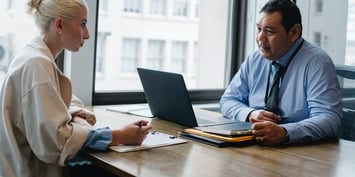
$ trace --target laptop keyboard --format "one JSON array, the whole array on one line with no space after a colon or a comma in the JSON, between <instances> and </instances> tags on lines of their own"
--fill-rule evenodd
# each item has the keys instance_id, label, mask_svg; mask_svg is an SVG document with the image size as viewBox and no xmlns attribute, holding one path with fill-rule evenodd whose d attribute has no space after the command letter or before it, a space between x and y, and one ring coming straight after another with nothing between
<instances>
[{"instance_id":1,"label":"laptop keyboard","mask_svg":"<svg viewBox=\"0 0 355 177\"><path fill-rule=\"evenodd\" d=\"M216 112L220 113L220 111L219 107L213 107L203 108L203 107L200 109L208 110L209 111Z\"/></svg>"},{"instance_id":2,"label":"laptop keyboard","mask_svg":"<svg viewBox=\"0 0 355 177\"><path fill-rule=\"evenodd\" d=\"M210 124L214 124L215 122L204 119L198 119L198 124L201 125Z\"/></svg>"}]
</instances>

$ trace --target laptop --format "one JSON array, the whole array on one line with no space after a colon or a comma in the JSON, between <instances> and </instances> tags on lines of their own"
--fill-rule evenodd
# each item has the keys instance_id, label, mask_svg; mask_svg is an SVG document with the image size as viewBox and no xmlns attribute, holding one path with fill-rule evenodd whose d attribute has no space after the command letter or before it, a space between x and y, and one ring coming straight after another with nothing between
<instances>
[{"instance_id":1,"label":"laptop","mask_svg":"<svg viewBox=\"0 0 355 177\"><path fill-rule=\"evenodd\" d=\"M245 123L240 121L226 118L219 114L219 116L215 116L208 113L207 114L200 111L195 111L192 105L184 80L183 76L180 74L155 70L142 68L137 68L138 73L143 87L145 96L152 114L153 116L188 127L201 127L224 126L228 125L229 129L232 126L227 124L237 124L233 127L238 127L242 123L244 128L246 123L248 128L249 130L251 126L249 122ZM234 130L235 128L231 128Z\"/></svg>"}]
</instances>

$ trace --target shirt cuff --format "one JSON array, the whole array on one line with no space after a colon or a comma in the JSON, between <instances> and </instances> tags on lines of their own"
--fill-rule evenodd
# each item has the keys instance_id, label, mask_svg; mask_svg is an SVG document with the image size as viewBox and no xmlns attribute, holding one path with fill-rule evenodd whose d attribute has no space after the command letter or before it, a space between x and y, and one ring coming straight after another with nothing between
<instances>
[{"instance_id":1,"label":"shirt cuff","mask_svg":"<svg viewBox=\"0 0 355 177\"><path fill-rule=\"evenodd\" d=\"M241 121L247 121L247 119L249 115L252 111L253 111L255 110L250 108L246 108L244 109L238 114L237 119Z\"/></svg>"},{"instance_id":2,"label":"shirt cuff","mask_svg":"<svg viewBox=\"0 0 355 177\"><path fill-rule=\"evenodd\" d=\"M90 130L87 138L82 149L83 150L89 149L92 150L106 150L111 142L112 142L112 131L108 128L110 127L106 127L104 128L99 128L94 130Z\"/></svg>"},{"instance_id":3,"label":"shirt cuff","mask_svg":"<svg viewBox=\"0 0 355 177\"><path fill-rule=\"evenodd\" d=\"M288 136L289 140L287 143L284 144L293 144L297 138L298 139L299 139L297 131L298 131L297 128L296 129L294 123L288 123L286 124L282 124L281 126L285 129L286 129L287 132L289 137Z\"/></svg>"}]
</instances>

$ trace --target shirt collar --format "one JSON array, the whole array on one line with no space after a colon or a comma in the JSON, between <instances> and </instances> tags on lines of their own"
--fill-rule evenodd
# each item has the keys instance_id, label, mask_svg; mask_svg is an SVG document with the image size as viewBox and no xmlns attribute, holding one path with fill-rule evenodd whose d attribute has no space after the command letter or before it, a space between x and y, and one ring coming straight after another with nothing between
<instances>
[{"instance_id":1,"label":"shirt collar","mask_svg":"<svg viewBox=\"0 0 355 177\"><path fill-rule=\"evenodd\" d=\"M298 38L291 48L287 53L277 60L277 62L281 64L284 68L286 66L288 62L291 58L290 58L292 54L296 51L297 47L299 46L303 39L301 36L300 38Z\"/></svg>"},{"instance_id":2,"label":"shirt collar","mask_svg":"<svg viewBox=\"0 0 355 177\"><path fill-rule=\"evenodd\" d=\"M54 62L55 62L55 59L52 54L50 50L46 44L43 40L44 36L40 35L41 36L37 36L33 39L32 40L28 45L35 49L39 50L47 56L48 56L51 61Z\"/></svg>"}]
</instances>

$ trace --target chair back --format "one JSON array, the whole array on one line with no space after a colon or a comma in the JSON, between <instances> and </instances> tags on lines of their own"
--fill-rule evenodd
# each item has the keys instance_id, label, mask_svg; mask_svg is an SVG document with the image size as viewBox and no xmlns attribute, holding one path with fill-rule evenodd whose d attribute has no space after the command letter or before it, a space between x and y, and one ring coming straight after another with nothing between
<instances>
[{"instance_id":1,"label":"chair back","mask_svg":"<svg viewBox=\"0 0 355 177\"><path fill-rule=\"evenodd\" d=\"M348 140L355 141L355 66L343 65L337 65L335 66L337 73L339 82L341 89L342 96L343 112L342 126L341 127L340 138Z\"/></svg>"}]
</instances>

